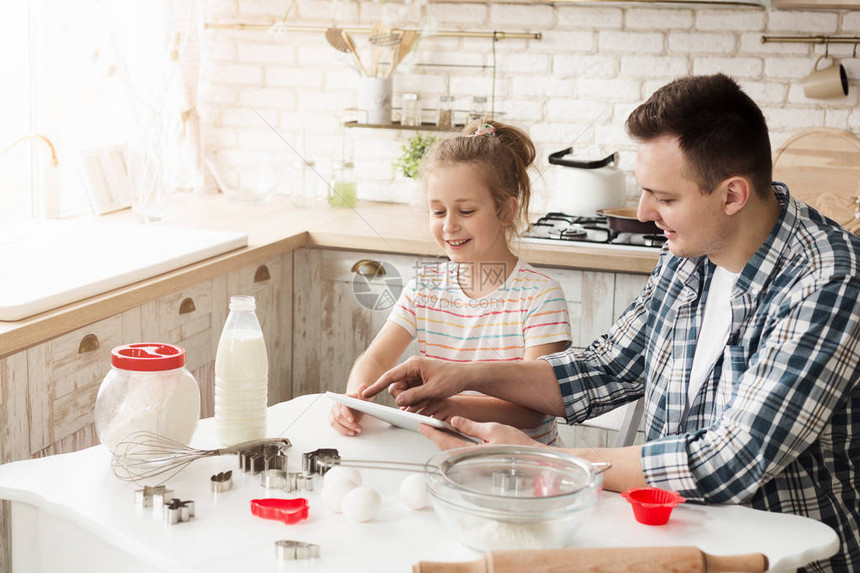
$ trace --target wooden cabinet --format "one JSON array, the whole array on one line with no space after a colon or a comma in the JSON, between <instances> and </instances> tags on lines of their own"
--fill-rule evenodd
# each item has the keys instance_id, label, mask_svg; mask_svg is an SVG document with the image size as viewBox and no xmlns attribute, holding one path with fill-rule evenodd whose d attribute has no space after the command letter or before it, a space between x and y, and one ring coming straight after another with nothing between
<instances>
[{"instance_id":1,"label":"wooden cabinet","mask_svg":"<svg viewBox=\"0 0 860 573\"><path fill-rule=\"evenodd\" d=\"M542 267L541 270L559 281L567 299L572 329L572 347L582 349L586 347L599 336L607 332L617 318L639 294L647 281L647 275L639 274L573 270L547 267ZM597 422L597 426L582 425L567 427L560 426L560 433L567 447L586 447L590 448L609 447L615 444L616 431L607 429ZM645 436L640 432L637 442L642 442Z\"/></svg>"},{"instance_id":2,"label":"wooden cabinet","mask_svg":"<svg viewBox=\"0 0 860 573\"><path fill-rule=\"evenodd\" d=\"M79 449L96 443L93 421L93 407L99 386L110 364L110 350L115 346L140 339L140 309L133 309L60 336L24 351L0 359L0 386L2 390L2 411L0 409L2 457L3 462Z\"/></svg>"},{"instance_id":3,"label":"wooden cabinet","mask_svg":"<svg viewBox=\"0 0 860 573\"><path fill-rule=\"evenodd\" d=\"M98 443L93 420L94 404L100 384L110 367L110 350L117 345L143 341L169 342L185 347L187 367L198 381L201 391L201 417L213 416L214 361L217 344L228 311L229 297L234 294L248 294L256 296L258 317L264 332L270 364L269 404L291 399L292 289L292 253L286 253L233 271L60 336L25 350L0 359L0 461L5 462L77 450Z\"/></svg>"},{"instance_id":4,"label":"wooden cabinet","mask_svg":"<svg viewBox=\"0 0 860 573\"><path fill-rule=\"evenodd\" d=\"M356 358L365 350L386 321L395 300L418 266L434 260L428 257L306 248L294 252L293 395L330 391L344 392L349 372ZM401 360L418 353L414 341ZM385 274L375 272L376 264L385 269ZM382 402L393 403L383 394Z\"/></svg>"}]
</instances>

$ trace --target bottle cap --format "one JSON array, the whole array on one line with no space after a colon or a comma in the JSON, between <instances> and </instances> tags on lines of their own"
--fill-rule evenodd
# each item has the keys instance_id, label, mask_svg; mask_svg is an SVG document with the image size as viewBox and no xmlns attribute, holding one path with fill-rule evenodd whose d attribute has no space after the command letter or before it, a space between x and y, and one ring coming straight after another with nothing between
<instances>
[{"instance_id":1,"label":"bottle cap","mask_svg":"<svg viewBox=\"0 0 860 573\"><path fill-rule=\"evenodd\" d=\"M111 352L111 365L117 368L132 371L151 372L172 370L183 367L186 363L185 349L179 346L162 343L134 343L114 347Z\"/></svg>"}]
</instances>

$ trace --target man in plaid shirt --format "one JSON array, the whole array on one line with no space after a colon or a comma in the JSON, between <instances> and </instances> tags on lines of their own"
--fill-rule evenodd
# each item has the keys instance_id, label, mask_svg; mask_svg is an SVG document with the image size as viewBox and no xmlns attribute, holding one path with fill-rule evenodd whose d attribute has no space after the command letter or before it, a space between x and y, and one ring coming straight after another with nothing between
<instances>
[{"instance_id":1,"label":"man in plaid shirt","mask_svg":"<svg viewBox=\"0 0 860 573\"><path fill-rule=\"evenodd\" d=\"M644 289L609 331L583 351L568 350L533 362L456 364L414 358L387 373L363 394L368 398L387 386L400 404L417 411L430 401L473 389L579 422L645 396L645 445L573 452L588 459L609 461L614 465L605 475L605 488L618 491L648 485L676 491L691 501L744 504L759 509L802 515L827 523L838 532L842 546L832 559L807 565L807 571L846 571L860 568L860 392L858 368L860 326L860 239L808 206L793 199L784 185L771 182L771 149L765 120L759 108L728 76L683 77L659 89L627 119L628 132L639 142L635 174L642 188L637 218L656 221L668 240ZM517 430L497 424L479 424L456 417L450 421L462 431L495 443L529 443ZM421 427L441 447L463 445L444 433Z\"/></svg>"}]
</instances>

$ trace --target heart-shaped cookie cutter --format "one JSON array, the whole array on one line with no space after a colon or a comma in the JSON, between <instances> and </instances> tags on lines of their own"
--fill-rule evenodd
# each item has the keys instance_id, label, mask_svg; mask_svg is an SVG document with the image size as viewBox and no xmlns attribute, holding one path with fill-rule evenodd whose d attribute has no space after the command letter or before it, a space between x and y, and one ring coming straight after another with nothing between
<instances>
[{"instance_id":1,"label":"heart-shaped cookie cutter","mask_svg":"<svg viewBox=\"0 0 860 573\"><path fill-rule=\"evenodd\" d=\"M287 524L293 524L305 519L307 519L309 506L307 499L303 498L284 499L278 498L267 498L263 499L255 499L251 500L251 511L253 515L263 518L281 521Z\"/></svg>"}]
</instances>

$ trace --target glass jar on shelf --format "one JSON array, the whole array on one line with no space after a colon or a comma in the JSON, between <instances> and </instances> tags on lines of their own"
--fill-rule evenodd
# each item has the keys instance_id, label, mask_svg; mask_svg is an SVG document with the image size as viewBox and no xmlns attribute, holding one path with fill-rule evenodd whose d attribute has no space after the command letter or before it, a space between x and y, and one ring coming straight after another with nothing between
<instances>
[{"instance_id":1,"label":"glass jar on shelf","mask_svg":"<svg viewBox=\"0 0 860 573\"><path fill-rule=\"evenodd\" d=\"M357 185L354 176L354 163L350 160L340 160L334 162L332 179L329 185L327 198L328 202L331 207L354 207L357 199Z\"/></svg>"},{"instance_id":2,"label":"glass jar on shelf","mask_svg":"<svg viewBox=\"0 0 860 573\"><path fill-rule=\"evenodd\" d=\"M401 125L406 126L417 126L421 124L420 111L418 104L418 94L412 93L405 93L402 95L401 118Z\"/></svg>"},{"instance_id":3,"label":"glass jar on shelf","mask_svg":"<svg viewBox=\"0 0 860 573\"><path fill-rule=\"evenodd\" d=\"M472 99L469 111L468 120L471 121L486 119L488 114L488 107L487 98L484 96L474 96Z\"/></svg>"},{"instance_id":4,"label":"glass jar on shelf","mask_svg":"<svg viewBox=\"0 0 860 573\"><path fill-rule=\"evenodd\" d=\"M437 118L436 125L441 129L451 129L454 124L454 100L453 96L447 95L443 95L439 97Z\"/></svg>"},{"instance_id":5,"label":"glass jar on shelf","mask_svg":"<svg viewBox=\"0 0 860 573\"><path fill-rule=\"evenodd\" d=\"M307 205L313 202L316 198L315 184L318 177L315 171L315 162L312 160L307 160L300 158L296 158L291 167L291 179L285 188L291 197L292 204L299 206Z\"/></svg>"}]
</instances>

